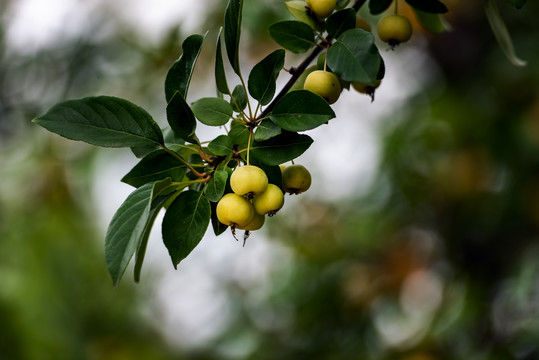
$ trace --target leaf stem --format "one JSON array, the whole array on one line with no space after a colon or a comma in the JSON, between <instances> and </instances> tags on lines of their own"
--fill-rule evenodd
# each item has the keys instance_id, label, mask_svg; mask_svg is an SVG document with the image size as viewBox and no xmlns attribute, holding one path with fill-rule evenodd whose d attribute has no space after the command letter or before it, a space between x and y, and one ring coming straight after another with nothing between
<instances>
[{"instance_id":1,"label":"leaf stem","mask_svg":"<svg viewBox=\"0 0 539 360\"><path fill-rule=\"evenodd\" d=\"M190 171L198 177L203 178L207 175L204 173L200 173L197 171L187 162L180 156L175 152L171 150L164 145L160 144L160 147L168 153L184 164Z\"/></svg>"},{"instance_id":2,"label":"leaf stem","mask_svg":"<svg viewBox=\"0 0 539 360\"><path fill-rule=\"evenodd\" d=\"M247 155L246 159L247 161L247 165L250 165L250 150L252 138L253 131L253 127L250 126L249 129L249 135L247 149Z\"/></svg>"}]
</instances>

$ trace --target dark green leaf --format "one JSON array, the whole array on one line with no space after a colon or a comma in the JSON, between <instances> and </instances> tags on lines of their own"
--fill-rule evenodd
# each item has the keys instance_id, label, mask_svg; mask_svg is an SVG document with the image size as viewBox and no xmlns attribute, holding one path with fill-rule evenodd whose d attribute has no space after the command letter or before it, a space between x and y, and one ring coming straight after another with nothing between
<instances>
[{"instance_id":1,"label":"dark green leaf","mask_svg":"<svg viewBox=\"0 0 539 360\"><path fill-rule=\"evenodd\" d=\"M276 87L276 80L280 72L284 65L285 54L285 50L279 49L270 54L257 64L253 68L249 76L248 83L248 90L252 97L257 100L263 105L267 105L272 99L275 93Z\"/></svg>"},{"instance_id":2,"label":"dark green leaf","mask_svg":"<svg viewBox=\"0 0 539 360\"><path fill-rule=\"evenodd\" d=\"M162 234L164 243L168 250L175 268L198 244L204 235L209 224L211 213L210 204L200 191L189 190L181 193L170 206L165 214L162 225Z\"/></svg>"},{"instance_id":3,"label":"dark green leaf","mask_svg":"<svg viewBox=\"0 0 539 360\"><path fill-rule=\"evenodd\" d=\"M168 123L174 132L182 139L191 143L197 143L195 134L196 126L196 120L192 111L182 95L177 91L168 104L166 110Z\"/></svg>"},{"instance_id":4,"label":"dark green leaf","mask_svg":"<svg viewBox=\"0 0 539 360\"><path fill-rule=\"evenodd\" d=\"M313 141L309 136L301 134L287 132L272 138L266 141L258 142L254 142L251 149L251 154L257 158L262 163L269 165L278 165L294 159L301 155L309 148Z\"/></svg>"},{"instance_id":5,"label":"dark green leaf","mask_svg":"<svg viewBox=\"0 0 539 360\"><path fill-rule=\"evenodd\" d=\"M203 123L210 126L221 126L227 123L232 116L233 112L232 106L225 100L220 98L202 98L192 104L192 111L198 120Z\"/></svg>"},{"instance_id":6,"label":"dark green leaf","mask_svg":"<svg viewBox=\"0 0 539 360\"><path fill-rule=\"evenodd\" d=\"M249 135L249 128L245 126L246 125L238 121L232 121L231 126L231 128L228 134L228 135L232 140L235 145L240 145L240 148L244 143L246 147Z\"/></svg>"},{"instance_id":7,"label":"dark green leaf","mask_svg":"<svg viewBox=\"0 0 539 360\"><path fill-rule=\"evenodd\" d=\"M194 68L202 47L202 45L207 33L203 35L194 34L185 39L182 45L183 53L168 71L165 81L165 94L167 103L171 101L176 92L180 93L184 99L186 98L189 85Z\"/></svg>"},{"instance_id":8,"label":"dark green leaf","mask_svg":"<svg viewBox=\"0 0 539 360\"><path fill-rule=\"evenodd\" d=\"M271 120L267 119L265 119L258 125L254 134L254 139L257 141L262 141L267 140L271 138L280 134L281 134L281 128L274 124Z\"/></svg>"},{"instance_id":9,"label":"dark green leaf","mask_svg":"<svg viewBox=\"0 0 539 360\"><path fill-rule=\"evenodd\" d=\"M518 57L515 52L512 40L501 16L495 0L487 0L485 6L485 12L491 28L497 40L500 47L504 53L507 59L515 66L525 66L526 62Z\"/></svg>"},{"instance_id":10,"label":"dark green leaf","mask_svg":"<svg viewBox=\"0 0 539 360\"><path fill-rule=\"evenodd\" d=\"M391 4L394 0L370 0L369 3L369 10L372 15L375 15L380 14L386 10Z\"/></svg>"},{"instance_id":11,"label":"dark green leaf","mask_svg":"<svg viewBox=\"0 0 539 360\"><path fill-rule=\"evenodd\" d=\"M361 29L351 29L341 34L333 45L329 49L327 55L327 63L331 68L342 80L351 82L353 81L371 85L375 84L380 67L381 57L374 43L374 37L371 33Z\"/></svg>"},{"instance_id":12,"label":"dark green leaf","mask_svg":"<svg viewBox=\"0 0 539 360\"><path fill-rule=\"evenodd\" d=\"M437 0L406 0L407 3L414 8L425 12L432 13L446 13L448 10L446 6L444 4Z\"/></svg>"},{"instance_id":13,"label":"dark green leaf","mask_svg":"<svg viewBox=\"0 0 539 360\"><path fill-rule=\"evenodd\" d=\"M134 278L135 282L139 282L149 236L154 223L157 216L160 211L170 199L177 195L177 192L171 191L164 191L171 183L171 179L166 179L155 184L152 196L153 199L151 205L149 214L140 243L136 251L135 255ZM158 195L162 193L165 195Z\"/></svg>"},{"instance_id":14,"label":"dark green leaf","mask_svg":"<svg viewBox=\"0 0 539 360\"><path fill-rule=\"evenodd\" d=\"M272 24L269 28L269 34L278 44L295 53L301 53L308 50L315 45L314 38L315 35L313 30L309 26L302 22L290 20L291 21L283 21Z\"/></svg>"},{"instance_id":15,"label":"dark green leaf","mask_svg":"<svg viewBox=\"0 0 539 360\"><path fill-rule=\"evenodd\" d=\"M205 188L204 193L208 200L215 202L219 201L223 195L225 190L226 184L228 177L228 172L225 170L216 170L207 184Z\"/></svg>"},{"instance_id":16,"label":"dark green leaf","mask_svg":"<svg viewBox=\"0 0 539 360\"><path fill-rule=\"evenodd\" d=\"M307 90L297 90L288 93L276 104L270 116L271 121L281 128L290 131L299 131L310 130L328 122L328 121L336 116L328 103L321 97Z\"/></svg>"},{"instance_id":17,"label":"dark green leaf","mask_svg":"<svg viewBox=\"0 0 539 360\"><path fill-rule=\"evenodd\" d=\"M140 187L130 194L114 215L108 227L105 239L105 255L108 268L115 286L117 286L130 260L146 234L149 225L151 204L153 197L163 189L162 183L166 183L170 184L170 178L164 181L156 183L148 183Z\"/></svg>"},{"instance_id":18,"label":"dark green leaf","mask_svg":"<svg viewBox=\"0 0 539 360\"><path fill-rule=\"evenodd\" d=\"M211 202L211 222L214 233L217 236L223 233L227 230L228 226L221 223L218 219L216 215L216 209L217 203L213 202Z\"/></svg>"},{"instance_id":19,"label":"dark green leaf","mask_svg":"<svg viewBox=\"0 0 539 360\"><path fill-rule=\"evenodd\" d=\"M181 181L186 172L186 168L184 164L164 150L159 150L149 154L145 157L121 179L121 181L135 187L139 187L147 183L170 178L174 181Z\"/></svg>"},{"instance_id":20,"label":"dark green leaf","mask_svg":"<svg viewBox=\"0 0 539 360\"><path fill-rule=\"evenodd\" d=\"M224 135L219 135L208 144L209 149L213 154L221 156L225 156L229 154L229 153L233 151L233 146L234 144L230 136Z\"/></svg>"},{"instance_id":21,"label":"dark green leaf","mask_svg":"<svg viewBox=\"0 0 539 360\"><path fill-rule=\"evenodd\" d=\"M72 140L79 140L95 145L109 147L128 147L153 146L165 143L159 127L148 113L142 108L124 99L106 96L98 96L66 101L55 105L44 115L33 119L34 122L52 132Z\"/></svg>"},{"instance_id":22,"label":"dark green leaf","mask_svg":"<svg viewBox=\"0 0 539 360\"><path fill-rule=\"evenodd\" d=\"M221 36L222 28L221 26L217 39L216 51L215 70L215 74L216 84L218 91L224 94L230 94L230 90L228 85L222 57L221 40Z\"/></svg>"},{"instance_id":23,"label":"dark green leaf","mask_svg":"<svg viewBox=\"0 0 539 360\"><path fill-rule=\"evenodd\" d=\"M138 158L142 158L150 153L159 149L160 147L156 145L150 146L143 146L131 147L131 150L134 155Z\"/></svg>"},{"instance_id":24,"label":"dark green leaf","mask_svg":"<svg viewBox=\"0 0 539 360\"><path fill-rule=\"evenodd\" d=\"M239 113L240 112L246 108L248 100L247 95L245 89L242 85L237 85L234 89L232 93L232 98L230 99L230 103L234 110L235 111Z\"/></svg>"},{"instance_id":25,"label":"dark green leaf","mask_svg":"<svg viewBox=\"0 0 539 360\"><path fill-rule=\"evenodd\" d=\"M243 0L229 0L225 13L224 24L225 38L225 42L228 58L236 74L240 75L239 54L239 48L241 29L242 14L243 4Z\"/></svg>"},{"instance_id":26,"label":"dark green leaf","mask_svg":"<svg viewBox=\"0 0 539 360\"><path fill-rule=\"evenodd\" d=\"M326 19L326 29L329 34L335 38L336 38L342 33L347 30L355 28L356 22L356 12L352 8L348 8L334 13Z\"/></svg>"}]
</instances>

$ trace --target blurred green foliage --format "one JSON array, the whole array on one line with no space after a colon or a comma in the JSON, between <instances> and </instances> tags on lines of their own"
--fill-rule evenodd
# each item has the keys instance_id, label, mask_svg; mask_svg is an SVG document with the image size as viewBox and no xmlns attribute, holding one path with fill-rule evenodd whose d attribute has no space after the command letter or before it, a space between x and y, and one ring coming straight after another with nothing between
<instances>
[{"instance_id":1,"label":"blurred green foliage","mask_svg":"<svg viewBox=\"0 0 539 360\"><path fill-rule=\"evenodd\" d=\"M178 54L183 35L176 27L157 45L144 43L129 29L119 27L104 39L93 38L91 30L84 38L30 55L15 54L0 41L0 171L3 180L0 189L0 359L206 359L344 359L432 360L449 359L495 360L539 358L539 139L539 3L529 1L520 12L500 3L519 56L528 61L528 67L512 68L498 48L480 9L460 1L450 18L454 31L430 38L427 50L441 72L394 117L386 119L380 135L382 158L376 179L366 194L334 203L302 201L294 211L269 230L271 238L285 244L291 258L276 264L264 296L249 296L250 289L232 281L223 283L231 300L233 315L226 330L197 352L185 355L168 347L155 326L142 319L138 311L146 296L127 282L113 290L104 263L101 239L89 193L90 170L94 153L88 146L60 141L31 126L29 120L58 100L94 94L104 88L148 107L163 104L162 79ZM284 18L279 1L246 6L246 28L254 47L250 55L273 46L264 30L273 18ZM216 29L224 10L216 6L207 19L207 26ZM107 18L94 19L96 28Z\"/></svg>"}]
</instances>

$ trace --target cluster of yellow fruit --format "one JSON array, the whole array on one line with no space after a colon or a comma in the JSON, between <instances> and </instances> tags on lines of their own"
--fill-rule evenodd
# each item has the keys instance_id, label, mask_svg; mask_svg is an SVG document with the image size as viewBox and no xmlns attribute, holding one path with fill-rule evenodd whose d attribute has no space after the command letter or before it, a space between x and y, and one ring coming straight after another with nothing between
<instances>
[{"instance_id":1,"label":"cluster of yellow fruit","mask_svg":"<svg viewBox=\"0 0 539 360\"><path fill-rule=\"evenodd\" d=\"M307 190L311 184L311 176L308 170L302 165L297 164L288 166L281 166L282 182L282 189L274 184L268 183L268 178L265 172L257 166L247 165L236 168L230 177L230 186L233 192L225 194L218 202L216 210L217 217L220 222L232 228L233 234L235 229L245 230L246 232L260 229L264 224L266 215L273 216L284 204L284 193L298 194Z\"/></svg>"},{"instance_id":2,"label":"cluster of yellow fruit","mask_svg":"<svg viewBox=\"0 0 539 360\"><path fill-rule=\"evenodd\" d=\"M384 17L377 23L377 32L380 39L390 45L392 49L401 43L408 41L412 35L412 27L408 18L402 15L392 14ZM337 75L329 71L323 70L315 70L306 77L304 85L304 89L311 91L322 97L330 104L336 103L342 91L341 82ZM336 7L336 0L306 0L306 4L312 13L319 18L324 19L333 13ZM374 100L374 92L379 86L382 80L378 80L373 84L366 84L359 82L352 82L351 84L354 89L360 93L370 95ZM356 17L356 28L361 28L370 32L371 28L370 24L362 18Z\"/></svg>"}]
</instances>

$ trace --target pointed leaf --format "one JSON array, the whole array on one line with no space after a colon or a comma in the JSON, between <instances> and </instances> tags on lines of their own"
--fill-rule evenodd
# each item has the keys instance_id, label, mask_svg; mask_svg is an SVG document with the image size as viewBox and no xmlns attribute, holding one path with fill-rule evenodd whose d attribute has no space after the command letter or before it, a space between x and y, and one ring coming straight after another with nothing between
<instances>
[{"instance_id":1,"label":"pointed leaf","mask_svg":"<svg viewBox=\"0 0 539 360\"><path fill-rule=\"evenodd\" d=\"M255 141L262 141L267 140L275 136L279 135L282 131L280 127L279 127L270 120L265 118L257 127L254 136Z\"/></svg>"},{"instance_id":2,"label":"pointed leaf","mask_svg":"<svg viewBox=\"0 0 539 360\"><path fill-rule=\"evenodd\" d=\"M224 23L225 39L225 43L228 57L231 65L236 74L240 75L239 56L239 46L241 31L241 27L243 4L243 0L229 0L225 13Z\"/></svg>"},{"instance_id":3,"label":"pointed leaf","mask_svg":"<svg viewBox=\"0 0 539 360\"><path fill-rule=\"evenodd\" d=\"M251 154L257 158L262 163L269 165L278 165L294 159L301 155L309 148L313 141L313 139L306 135L287 132L266 141L258 142L254 141L251 150Z\"/></svg>"},{"instance_id":4,"label":"pointed leaf","mask_svg":"<svg viewBox=\"0 0 539 360\"><path fill-rule=\"evenodd\" d=\"M220 200L224 193L228 176L228 172L225 170L216 170L211 178L208 182L204 190L204 193L207 199L213 202L216 202Z\"/></svg>"},{"instance_id":5,"label":"pointed leaf","mask_svg":"<svg viewBox=\"0 0 539 360\"><path fill-rule=\"evenodd\" d=\"M509 61L515 66L521 67L522 66L526 66L527 62L521 59L516 55L512 41L508 31L502 18L500 14L495 0L487 0L485 4L485 12L491 28L498 42L500 47Z\"/></svg>"},{"instance_id":6,"label":"pointed leaf","mask_svg":"<svg viewBox=\"0 0 539 360\"><path fill-rule=\"evenodd\" d=\"M348 8L334 13L326 19L326 29L328 33L335 38L336 38L342 33L347 30L355 28L356 24L356 12L352 8Z\"/></svg>"},{"instance_id":7,"label":"pointed leaf","mask_svg":"<svg viewBox=\"0 0 539 360\"><path fill-rule=\"evenodd\" d=\"M321 97L307 90L298 90L287 93L276 105L270 116L271 121L281 128L290 131L299 131L310 130L328 122L328 121L336 116L328 103Z\"/></svg>"},{"instance_id":8,"label":"pointed leaf","mask_svg":"<svg viewBox=\"0 0 539 360\"><path fill-rule=\"evenodd\" d=\"M272 24L269 28L269 34L278 44L295 53L301 53L308 50L315 45L315 33L308 25L302 22L290 20L291 21L283 21Z\"/></svg>"},{"instance_id":9,"label":"pointed leaf","mask_svg":"<svg viewBox=\"0 0 539 360\"><path fill-rule=\"evenodd\" d=\"M181 193L170 206L164 216L162 227L163 240L168 250L175 268L196 247L204 235L209 224L211 213L210 204L200 191L189 190Z\"/></svg>"},{"instance_id":10,"label":"pointed leaf","mask_svg":"<svg viewBox=\"0 0 539 360\"><path fill-rule=\"evenodd\" d=\"M263 105L267 105L272 99L275 93L276 87L276 80L284 65L285 54L285 50L279 49L270 54L257 64L253 68L249 76L248 83L248 90L252 97L257 100Z\"/></svg>"},{"instance_id":11,"label":"pointed leaf","mask_svg":"<svg viewBox=\"0 0 539 360\"><path fill-rule=\"evenodd\" d=\"M192 104L192 110L196 118L203 123L210 126L221 126L227 123L232 116L233 112L232 106L226 100L219 98L202 98Z\"/></svg>"},{"instance_id":12,"label":"pointed leaf","mask_svg":"<svg viewBox=\"0 0 539 360\"><path fill-rule=\"evenodd\" d=\"M153 182L165 179L170 178L174 181L181 181L186 172L186 167L184 164L164 150L158 150L146 156L121 179L121 181L135 187L139 187L149 182Z\"/></svg>"},{"instance_id":13,"label":"pointed leaf","mask_svg":"<svg viewBox=\"0 0 539 360\"><path fill-rule=\"evenodd\" d=\"M245 89L242 85L237 85L234 89L232 93L232 96L230 100L230 103L234 110L234 111L239 113L246 108L248 100L247 95Z\"/></svg>"},{"instance_id":14,"label":"pointed leaf","mask_svg":"<svg viewBox=\"0 0 539 360\"><path fill-rule=\"evenodd\" d=\"M226 135L219 135L207 145L209 149L213 154L221 156L225 156L232 152L234 143L230 137Z\"/></svg>"},{"instance_id":15,"label":"pointed leaf","mask_svg":"<svg viewBox=\"0 0 539 360\"><path fill-rule=\"evenodd\" d=\"M224 94L230 94L230 90L227 81L226 77L226 73L224 67L222 55L221 40L222 27L220 27L217 39L216 51L215 70L215 74L216 84L218 91Z\"/></svg>"},{"instance_id":16,"label":"pointed leaf","mask_svg":"<svg viewBox=\"0 0 539 360\"><path fill-rule=\"evenodd\" d=\"M105 239L105 255L108 268L115 286L117 286L127 266L135 251L139 246L145 234L150 216L151 203L155 192L162 190L162 183L170 183L170 179L163 182L153 183L148 183L140 187L130 194L114 215L108 227Z\"/></svg>"},{"instance_id":17,"label":"pointed leaf","mask_svg":"<svg viewBox=\"0 0 539 360\"><path fill-rule=\"evenodd\" d=\"M327 52L327 63L331 68L342 80L352 82L352 81L359 82L370 85L374 85L376 81L381 61L381 57L374 43L374 37L371 33L361 29L351 29L341 34Z\"/></svg>"},{"instance_id":18,"label":"pointed leaf","mask_svg":"<svg viewBox=\"0 0 539 360\"><path fill-rule=\"evenodd\" d=\"M56 104L45 114L32 120L35 123L52 132L72 140L79 140L95 145L109 147L133 147L158 145L164 143L162 132L151 116L142 108L124 99L106 96L98 96L66 101Z\"/></svg>"},{"instance_id":19,"label":"pointed leaf","mask_svg":"<svg viewBox=\"0 0 539 360\"><path fill-rule=\"evenodd\" d=\"M182 45L183 53L168 71L165 81L165 94L167 103L171 101L172 97L178 92L182 95L184 99L187 97L187 93L192 74L197 60L201 51L203 42L207 34L202 35L194 34L185 39Z\"/></svg>"},{"instance_id":20,"label":"pointed leaf","mask_svg":"<svg viewBox=\"0 0 539 360\"><path fill-rule=\"evenodd\" d=\"M191 143L197 143L195 134L196 126L196 119L191 109L180 92L176 92L168 104L166 110L168 123L173 131L182 139Z\"/></svg>"}]
</instances>

